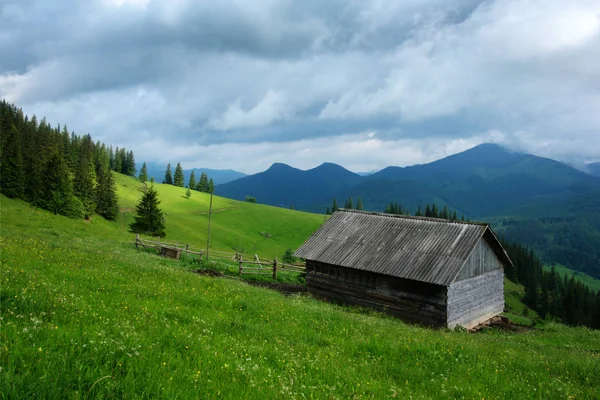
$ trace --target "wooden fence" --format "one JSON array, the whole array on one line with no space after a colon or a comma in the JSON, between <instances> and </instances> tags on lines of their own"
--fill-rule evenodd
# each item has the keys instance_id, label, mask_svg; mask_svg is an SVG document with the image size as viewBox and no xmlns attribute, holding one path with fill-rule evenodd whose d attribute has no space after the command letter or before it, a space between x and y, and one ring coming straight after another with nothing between
<instances>
[{"instance_id":1,"label":"wooden fence","mask_svg":"<svg viewBox=\"0 0 600 400\"><path fill-rule=\"evenodd\" d=\"M271 275L275 280L279 271L284 271L301 273L305 273L305 264L296 263L292 264L279 262L277 258L270 260L260 259L256 253L253 258L244 258L243 254L236 252L237 253L219 251L210 249L211 258L229 259L238 263L239 267L239 275ZM195 250L187 244L169 243L160 241L144 240L137 234L135 240L136 248L147 248L156 249L158 254L169 258L180 259L182 253L202 261L204 253L202 249Z\"/></svg>"},{"instance_id":2,"label":"wooden fence","mask_svg":"<svg viewBox=\"0 0 600 400\"><path fill-rule=\"evenodd\" d=\"M194 250L187 244L183 245L176 243L170 243L158 241L144 240L140 238L139 233L135 239L136 248L156 249L158 254L169 258L180 259L182 253L194 258L196 258L200 261L202 261L203 254L203 250Z\"/></svg>"}]
</instances>

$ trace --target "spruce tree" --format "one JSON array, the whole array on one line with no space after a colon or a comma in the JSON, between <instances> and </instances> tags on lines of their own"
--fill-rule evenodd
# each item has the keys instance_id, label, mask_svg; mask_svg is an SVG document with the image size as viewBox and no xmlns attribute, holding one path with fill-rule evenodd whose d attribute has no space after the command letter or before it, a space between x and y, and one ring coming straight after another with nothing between
<instances>
[{"instance_id":1,"label":"spruce tree","mask_svg":"<svg viewBox=\"0 0 600 400\"><path fill-rule=\"evenodd\" d=\"M430 204L426 204L425 212L424 216L427 217L431 217L432 215L431 209L429 205Z\"/></svg>"},{"instance_id":2,"label":"spruce tree","mask_svg":"<svg viewBox=\"0 0 600 400\"><path fill-rule=\"evenodd\" d=\"M329 207L327 207L325 213L325 215L330 215L331 213Z\"/></svg>"},{"instance_id":3,"label":"spruce tree","mask_svg":"<svg viewBox=\"0 0 600 400\"><path fill-rule=\"evenodd\" d=\"M91 143L90 141L84 141L84 146L80 151L79 158L75 174L73 185L73 192L81 201L83 205L84 216L87 220L91 217L96 207L96 195L95 191L96 179L95 166L92 160Z\"/></svg>"},{"instance_id":4,"label":"spruce tree","mask_svg":"<svg viewBox=\"0 0 600 400\"><path fill-rule=\"evenodd\" d=\"M359 197L357 201L356 209L359 210L363 210L363 207L362 198Z\"/></svg>"},{"instance_id":5,"label":"spruce tree","mask_svg":"<svg viewBox=\"0 0 600 400\"><path fill-rule=\"evenodd\" d=\"M73 187L70 174L68 167L60 153L55 152L50 158L46 166L45 187L41 194L41 206L55 214L68 215L72 212L73 198Z\"/></svg>"},{"instance_id":6,"label":"spruce tree","mask_svg":"<svg viewBox=\"0 0 600 400\"><path fill-rule=\"evenodd\" d=\"M189 190L189 186L186 191L186 198L188 199L191 197L191 193L192 195L190 188Z\"/></svg>"},{"instance_id":7,"label":"spruce tree","mask_svg":"<svg viewBox=\"0 0 600 400\"><path fill-rule=\"evenodd\" d=\"M96 197L96 212L108 220L116 220L118 216L119 210L118 200L116 192L116 188L113 176L108 164L105 164L100 170L97 178Z\"/></svg>"},{"instance_id":8,"label":"spruce tree","mask_svg":"<svg viewBox=\"0 0 600 400\"><path fill-rule=\"evenodd\" d=\"M170 162L167 166L165 174L165 178L163 183L172 185L173 184L173 180Z\"/></svg>"},{"instance_id":9,"label":"spruce tree","mask_svg":"<svg viewBox=\"0 0 600 400\"><path fill-rule=\"evenodd\" d=\"M146 183L148 179L147 173L147 169L146 162L144 162L141 168L138 178L141 183Z\"/></svg>"},{"instance_id":10,"label":"spruce tree","mask_svg":"<svg viewBox=\"0 0 600 400\"><path fill-rule=\"evenodd\" d=\"M214 191L215 187L214 182L212 178L209 179L208 188L208 193L214 193Z\"/></svg>"},{"instance_id":11,"label":"spruce tree","mask_svg":"<svg viewBox=\"0 0 600 400\"><path fill-rule=\"evenodd\" d=\"M205 172L202 172L201 175L200 179L197 186L198 187L198 191L203 192L208 192L209 188L208 183L208 178Z\"/></svg>"},{"instance_id":12,"label":"spruce tree","mask_svg":"<svg viewBox=\"0 0 600 400\"><path fill-rule=\"evenodd\" d=\"M197 189L197 185L195 175L195 171L192 169L189 179L188 188L194 190L196 190Z\"/></svg>"},{"instance_id":13,"label":"spruce tree","mask_svg":"<svg viewBox=\"0 0 600 400\"><path fill-rule=\"evenodd\" d=\"M129 151L126 155L126 159L127 163L126 164L126 169L124 172L126 175L134 177L136 172L135 163L135 161L133 151Z\"/></svg>"},{"instance_id":14,"label":"spruce tree","mask_svg":"<svg viewBox=\"0 0 600 400\"><path fill-rule=\"evenodd\" d=\"M152 185L142 197L136 208L137 215L134 221L130 226L132 232L146 234L152 236L166 237L165 226L163 220L163 213L159 207L160 201L158 200L157 193Z\"/></svg>"},{"instance_id":15,"label":"spruce tree","mask_svg":"<svg viewBox=\"0 0 600 400\"><path fill-rule=\"evenodd\" d=\"M422 205L419 205L416 212L415 211L415 216L418 216L419 217L423 215L422 213L421 206Z\"/></svg>"},{"instance_id":16,"label":"spruce tree","mask_svg":"<svg viewBox=\"0 0 600 400\"><path fill-rule=\"evenodd\" d=\"M347 201L347 204L346 208L348 209L352 209L354 208L353 203L352 197L349 197Z\"/></svg>"},{"instance_id":17,"label":"spruce tree","mask_svg":"<svg viewBox=\"0 0 600 400\"><path fill-rule=\"evenodd\" d=\"M184 187L184 177L183 170L180 163L177 163L177 165L175 171L173 183L174 185L180 187Z\"/></svg>"},{"instance_id":18,"label":"spruce tree","mask_svg":"<svg viewBox=\"0 0 600 400\"><path fill-rule=\"evenodd\" d=\"M7 197L16 198L24 198L25 184L23 160L20 143L21 142L19 133L14 125L8 131L5 137L4 133L1 160L0 183L0 189Z\"/></svg>"},{"instance_id":19,"label":"spruce tree","mask_svg":"<svg viewBox=\"0 0 600 400\"><path fill-rule=\"evenodd\" d=\"M435 218L439 218L439 212L437 207L435 203L432 205L431 212L431 217Z\"/></svg>"},{"instance_id":20,"label":"spruce tree","mask_svg":"<svg viewBox=\"0 0 600 400\"><path fill-rule=\"evenodd\" d=\"M121 151L118 146L117 148L116 146L114 157L114 166L113 170L116 172L121 173L122 171L122 162Z\"/></svg>"},{"instance_id":21,"label":"spruce tree","mask_svg":"<svg viewBox=\"0 0 600 400\"><path fill-rule=\"evenodd\" d=\"M337 204L337 200L334 196L331 212L332 214L339 210L339 208Z\"/></svg>"}]
</instances>

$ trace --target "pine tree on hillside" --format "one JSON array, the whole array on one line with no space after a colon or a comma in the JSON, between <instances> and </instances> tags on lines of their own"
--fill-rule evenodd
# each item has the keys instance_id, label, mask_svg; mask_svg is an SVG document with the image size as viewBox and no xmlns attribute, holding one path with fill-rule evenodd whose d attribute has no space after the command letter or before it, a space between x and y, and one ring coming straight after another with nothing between
<instances>
[{"instance_id":1,"label":"pine tree on hillside","mask_svg":"<svg viewBox=\"0 0 600 400\"><path fill-rule=\"evenodd\" d=\"M208 192L209 188L208 183L208 178L205 172L202 172L201 175L200 179L197 186L197 190L201 192Z\"/></svg>"},{"instance_id":2,"label":"pine tree on hillside","mask_svg":"<svg viewBox=\"0 0 600 400\"><path fill-rule=\"evenodd\" d=\"M427 217L431 217L432 215L431 209L429 205L430 204L426 204L426 206L424 216Z\"/></svg>"},{"instance_id":3,"label":"pine tree on hillside","mask_svg":"<svg viewBox=\"0 0 600 400\"><path fill-rule=\"evenodd\" d=\"M122 163L121 152L118 146L117 148L116 146L114 156L113 170L116 172L121 173L122 169Z\"/></svg>"},{"instance_id":4,"label":"pine tree on hillside","mask_svg":"<svg viewBox=\"0 0 600 400\"><path fill-rule=\"evenodd\" d=\"M180 163L177 163L177 165L175 171L173 183L174 185L180 187L184 187L184 177L183 170Z\"/></svg>"},{"instance_id":5,"label":"pine tree on hillside","mask_svg":"<svg viewBox=\"0 0 600 400\"><path fill-rule=\"evenodd\" d=\"M126 167L123 173L129 176L134 177L136 172L135 161L133 151L129 151L126 155Z\"/></svg>"},{"instance_id":6,"label":"pine tree on hillside","mask_svg":"<svg viewBox=\"0 0 600 400\"><path fill-rule=\"evenodd\" d=\"M79 157L73 184L73 193L82 201L84 212L84 216L87 220L90 218L96 207L95 199L96 199L95 187L96 183L96 179L95 166L92 159L92 147L91 138L88 136L84 142L83 148L80 150Z\"/></svg>"},{"instance_id":7,"label":"pine tree on hillside","mask_svg":"<svg viewBox=\"0 0 600 400\"><path fill-rule=\"evenodd\" d=\"M148 179L146 162L144 162L141 168L138 178L141 183L146 183Z\"/></svg>"},{"instance_id":8,"label":"pine tree on hillside","mask_svg":"<svg viewBox=\"0 0 600 400\"><path fill-rule=\"evenodd\" d=\"M70 174L68 167L60 153L55 152L50 158L45 167L46 172L45 179L45 187L40 199L42 207L56 214L67 215L71 214L73 203L73 187Z\"/></svg>"},{"instance_id":9,"label":"pine tree on hillside","mask_svg":"<svg viewBox=\"0 0 600 400\"><path fill-rule=\"evenodd\" d=\"M214 182L212 178L209 179L208 188L208 193L214 193L215 187Z\"/></svg>"},{"instance_id":10,"label":"pine tree on hillside","mask_svg":"<svg viewBox=\"0 0 600 400\"><path fill-rule=\"evenodd\" d=\"M345 208L349 209L353 209L354 208L353 203L352 197L349 197L347 201L346 206Z\"/></svg>"},{"instance_id":11,"label":"pine tree on hillside","mask_svg":"<svg viewBox=\"0 0 600 400\"><path fill-rule=\"evenodd\" d=\"M362 198L359 197L357 201L356 208L358 210L363 210L363 207Z\"/></svg>"},{"instance_id":12,"label":"pine tree on hillside","mask_svg":"<svg viewBox=\"0 0 600 400\"><path fill-rule=\"evenodd\" d=\"M98 175L97 179L96 196L96 212L108 220L116 220L118 216L119 210L118 200L116 192L116 188L113 176L108 164L105 164Z\"/></svg>"},{"instance_id":13,"label":"pine tree on hillside","mask_svg":"<svg viewBox=\"0 0 600 400\"><path fill-rule=\"evenodd\" d=\"M158 200L157 193L152 185L142 197L136 208L137 215L134 221L130 226L132 232L146 234L153 236L165 237L165 226L163 220L163 213L159 207L160 201Z\"/></svg>"},{"instance_id":14,"label":"pine tree on hillside","mask_svg":"<svg viewBox=\"0 0 600 400\"><path fill-rule=\"evenodd\" d=\"M20 143L21 142L19 133L14 125L8 131L6 135L3 134L3 143L1 156L0 189L2 193L11 198L24 198L25 190L25 180L23 172L23 160Z\"/></svg>"},{"instance_id":15,"label":"pine tree on hillside","mask_svg":"<svg viewBox=\"0 0 600 400\"><path fill-rule=\"evenodd\" d=\"M189 179L188 186L188 188L192 190L196 190L197 189L197 185L196 181L195 174L194 170L192 169Z\"/></svg>"},{"instance_id":16,"label":"pine tree on hillside","mask_svg":"<svg viewBox=\"0 0 600 400\"><path fill-rule=\"evenodd\" d=\"M337 200L334 196L331 212L332 214L339 210L339 208L337 204Z\"/></svg>"},{"instance_id":17,"label":"pine tree on hillside","mask_svg":"<svg viewBox=\"0 0 600 400\"><path fill-rule=\"evenodd\" d=\"M416 212L415 211L415 216L419 216L417 217L423 216L422 210L421 209L421 205L419 205Z\"/></svg>"},{"instance_id":18,"label":"pine tree on hillside","mask_svg":"<svg viewBox=\"0 0 600 400\"><path fill-rule=\"evenodd\" d=\"M171 165L170 162L167 166L165 174L165 178L163 182L163 183L168 184L173 184L173 179L171 171Z\"/></svg>"}]
</instances>

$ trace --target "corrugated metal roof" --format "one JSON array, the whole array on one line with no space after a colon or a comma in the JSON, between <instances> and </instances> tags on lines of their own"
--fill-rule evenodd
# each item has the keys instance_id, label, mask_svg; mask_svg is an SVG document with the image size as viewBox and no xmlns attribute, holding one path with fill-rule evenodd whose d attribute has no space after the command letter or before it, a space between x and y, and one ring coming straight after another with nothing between
<instances>
[{"instance_id":1,"label":"corrugated metal roof","mask_svg":"<svg viewBox=\"0 0 600 400\"><path fill-rule=\"evenodd\" d=\"M432 218L401 216L352 210L341 210L334 213L294 254L299 257L320 262L441 285L449 286L455 279L477 243L490 228L486 224L444 220ZM492 231L492 235L486 235L487 240L497 241ZM493 243L494 247L502 249L500 243ZM511 263L507 255L504 261Z\"/></svg>"}]
</instances>

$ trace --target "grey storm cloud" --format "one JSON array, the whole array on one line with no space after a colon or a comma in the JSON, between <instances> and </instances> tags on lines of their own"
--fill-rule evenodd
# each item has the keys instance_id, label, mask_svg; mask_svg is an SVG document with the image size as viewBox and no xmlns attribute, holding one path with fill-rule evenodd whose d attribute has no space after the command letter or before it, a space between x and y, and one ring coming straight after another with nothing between
<instances>
[{"instance_id":1,"label":"grey storm cloud","mask_svg":"<svg viewBox=\"0 0 600 400\"><path fill-rule=\"evenodd\" d=\"M591 160L600 158L600 3L596 0L561 0L419 1L314 1L268 0L264 1L120 0L0 0L0 96L54 123L67 123L70 129L134 150L138 159L182 161L184 165L235 168L252 173L278 160L306 168L327 160L364 170L429 160L489 140L538 154L568 160ZM253 158L241 148L252 148L260 157ZM236 151L244 157L230 157Z\"/></svg>"}]
</instances>

